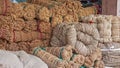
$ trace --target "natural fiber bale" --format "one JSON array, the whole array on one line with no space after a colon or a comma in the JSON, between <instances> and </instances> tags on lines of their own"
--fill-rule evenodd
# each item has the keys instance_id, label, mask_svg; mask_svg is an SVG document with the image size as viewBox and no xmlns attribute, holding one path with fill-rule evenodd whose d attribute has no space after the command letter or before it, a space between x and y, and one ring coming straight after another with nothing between
<instances>
[{"instance_id":1,"label":"natural fiber bale","mask_svg":"<svg viewBox=\"0 0 120 68\"><path fill-rule=\"evenodd\" d=\"M66 68L80 68L82 66L71 61L70 62L69 60L68 65L66 65Z\"/></svg>"},{"instance_id":2,"label":"natural fiber bale","mask_svg":"<svg viewBox=\"0 0 120 68\"><path fill-rule=\"evenodd\" d=\"M47 39L51 39L51 34L47 33L41 33L41 37L42 35L41 39L46 40Z\"/></svg>"},{"instance_id":3,"label":"natural fiber bale","mask_svg":"<svg viewBox=\"0 0 120 68\"><path fill-rule=\"evenodd\" d=\"M43 6L40 10L39 8L39 12L37 13L38 17L36 17L40 20L42 20L46 22L49 22L50 14L50 12L48 8L44 7Z\"/></svg>"},{"instance_id":4,"label":"natural fiber bale","mask_svg":"<svg viewBox=\"0 0 120 68\"><path fill-rule=\"evenodd\" d=\"M4 45L6 46L6 50L13 51L18 51L19 49L19 47L17 43L12 43Z\"/></svg>"},{"instance_id":5,"label":"natural fiber bale","mask_svg":"<svg viewBox=\"0 0 120 68\"><path fill-rule=\"evenodd\" d=\"M96 61L94 67L97 68L105 68L104 62L99 60L100 61Z\"/></svg>"},{"instance_id":6,"label":"natural fiber bale","mask_svg":"<svg viewBox=\"0 0 120 68\"><path fill-rule=\"evenodd\" d=\"M38 56L40 58L46 63L48 63L46 64L50 67L48 68L55 68L60 67L64 68L66 64L66 62L62 60L61 60L55 56L45 51L40 48L36 48L33 53L34 53L34 55Z\"/></svg>"},{"instance_id":7,"label":"natural fiber bale","mask_svg":"<svg viewBox=\"0 0 120 68\"><path fill-rule=\"evenodd\" d=\"M43 45L43 41L41 40L34 40L30 43L30 47L33 48L40 46L41 47L45 47Z\"/></svg>"},{"instance_id":8,"label":"natural fiber bale","mask_svg":"<svg viewBox=\"0 0 120 68\"><path fill-rule=\"evenodd\" d=\"M71 57L71 61L73 61L73 62L82 66L83 65L85 61L85 57L83 55L77 54L73 54L72 59Z\"/></svg>"},{"instance_id":9,"label":"natural fiber bale","mask_svg":"<svg viewBox=\"0 0 120 68\"><path fill-rule=\"evenodd\" d=\"M88 56L87 58L86 56L84 65L89 68L90 66L91 68L94 64L94 60L93 62Z\"/></svg>"},{"instance_id":10,"label":"natural fiber bale","mask_svg":"<svg viewBox=\"0 0 120 68\"><path fill-rule=\"evenodd\" d=\"M36 4L44 6L48 4L48 2L49 4L51 0L27 0L28 3Z\"/></svg>"},{"instance_id":11,"label":"natural fiber bale","mask_svg":"<svg viewBox=\"0 0 120 68\"><path fill-rule=\"evenodd\" d=\"M41 37L39 32L34 31L30 32L16 31L12 31L6 30L8 31L5 31L4 35L0 38L3 38L10 42L14 42L25 41L29 41L37 39L40 39Z\"/></svg>"},{"instance_id":12,"label":"natural fiber bale","mask_svg":"<svg viewBox=\"0 0 120 68\"><path fill-rule=\"evenodd\" d=\"M19 18L18 18L14 20L13 21L13 30L17 30L18 31L22 30L25 26L25 21L23 19Z\"/></svg>"},{"instance_id":13,"label":"natural fiber bale","mask_svg":"<svg viewBox=\"0 0 120 68\"><path fill-rule=\"evenodd\" d=\"M112 27L110 19L109 22L107 19L101 18L96 19L98 20L98 27L97 25L100 35L100 39L101 37L100 42L112 42L111 33L112 35L111 31L111 27Z\"/></svg>"},{"instance_id":14,"label":"natural fiber bale","mask_svg":"<svg viewBox=\"0 0 120 68\"><path fill-rule=\"evenodd\" d=\"M40 21L36 22L38 23L38 30L40 30L40 32L45 33L49 33L50 35L52 30L51 29L51 24L48 22Z\"/></svg>"},{"instance_id":15,"label":"natural fiber bale","mask_svg":"<svg viewBox=\"0 0 120 68\"><path fill-rule=\"evenodd\" d=\"M75 47L81 55L85 55L85 56L90 54L90 53L94 52L94 51L97 47L99 38L99 34L98 31L94 25L94 24L92 25L83 23L71 24L61 23L63 24L60 24L56 27L55 28L53 31L53 37L51 39L51 45L54 46L65 46L66 44L73 45L73 47ZM86 38L90 38L87 40L89 41L83 40L85 36L86 35L87 35L89 36ZM83 32L82 33L78 34L79 31ZM81 37L80 41L79 38L78 38L81 34L81 36L80 39ZM92 40L93 42L92 43L89 39L90 39ZM84 32L85 35L83 35L82 35ZM93 41L92 39L91 38L95 39Z\"/></svg>"},{"instance_id":16,"label":"natural fiber bale","mask_svg":"<svg viewBox=\"0 0 120 68\"><path fill-rule=\"evenodd\" d=\"M63 19L61 15L55 15L57 16L53 16L52 19L51 24L52 22L52 27L54 27L59 24L63 22Z\"/></svg>"},{"instance_id":17,"label":"natural fiber bale","mask_svg":"<svg viewBox=\"0 0 120 68\"><path fill-rule=\"evenodd\" d=\"M3 15L8 15L6 14L10 13L11 10L10 10L12 2L11 4L10 0L0 0L0 14Z\"/></svg>"},{"instance_id":18,"label":"natural fiber bale","mask_svg":"<svg viewBox=\"0 0 120 68\"><path fill-rule=\"evenodd\" d=\"M15 15L15 17L23 17L25 12L23 10L24 6L20 4L14 3L12 3L11 12L11 14Z\"/></svg>"},{"instance_id":19,"label":"natural fiber bale","mask_svg":"<svg viewBox=\"0 0 120 68\"><path fill-rule=\"evenodd\" d=\"M28 32L30 31L34 31L37 30L37 24L36 20L31 20L33 21L25 21L25 25L24 30Z\"/></svg>"},{"instance_id":20,"label":"natural fiber bale","mask_svg":"<svg viewBox=\"0 0 120 68\"><path fill-rule=\"evenodd\" d=\"M30 48L29 43L30 42L20 42L19 44L18 42L19 50L23 50L27 52L28 53L30 53L32 49Z\"/></svg>"},{"instance_id":21,"label":"natural fiber bale","mask_svg":"<svg viewBox=\"0 0 120 68\"><path fill-rule=\"evenodd\" d=\"M51 39L51 45L54 46L64 46L68 44L70 45L74 45L72 46L75 47L76 39L76 30L74 29L74 25L73 24L69 24L63 23L61 24L60 24L56 27L55 28L53 31L53 37ZM71 32L68 32L69 31ZM66 35L67 35L67 36L66 37ZM67 39L67 40L66 41L66 39Z\"/></svg>"},{"instance_id":22,"label":"natural fiber bale","mask_svg":"<svg viewBox=\"0 0 120 68\"><path fill-rule=\"evenodd\" d=\"M23 9L25 13L24 14L24 19L29 20L33 20L34 19L36 15L35 14L35 8L33 4L29 4L23 7L25 8Z\"/></svg>"},{"instance_id":23,"label":"natural fiber bale","mask_svg":"<svg viewBox=\"0 0 120 68\"><path fill-rule=\"evenodd\" d=\"M45 51L49 52L49 53L54 55L58 57L63 60L70 61L70 57L71 58L73 53L72 52L72 46L67 46L63 47L47 47L43 48L45 49Z\"/></svg>"},{"instance_id":24,"label":"natural fiber bale","mask_svg":"<svg viewBox=\"0 0 120 68\"><path fill-rule=\"evenodd\" d=\"M118 17L113 17L112 20L112 36L113 42L120 42L120 22L119 24L120 20Z\"/></svg>"}]
</instances>

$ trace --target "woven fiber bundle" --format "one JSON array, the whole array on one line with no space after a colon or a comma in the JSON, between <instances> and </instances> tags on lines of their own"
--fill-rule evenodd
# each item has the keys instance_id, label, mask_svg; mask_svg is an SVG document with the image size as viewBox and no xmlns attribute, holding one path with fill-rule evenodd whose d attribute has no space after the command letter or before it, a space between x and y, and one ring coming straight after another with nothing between
<instances>
[{"instance_id":1,"label":"woven fiber bundle","mask_svg":"<svg viewBox=\"0 0 120 68\"><path fill-rule=\"evenodd\" d=\"M37 18L40 20L42 20L46 22L49 22L50 14L50 12L48 8L44 7L43 7L40 9L39 10L37 14Z\"/></svg>"},{"instance_id":2,"label":"woven fiber bundle","mask_svg":"<svg viewBox=\"0 0 120 68\"><path fill-rule=\"evenodd\" d=\"M42 49L45 49L45 51L49 52L49 53L54 55L60 58L61 59L68 61L70 61L70 57L71 58L73 53L72 52L72 47L70 46L67 46L63 47L46 47Z\"/></svg>"},{"instance_id":3,"label":"woven fiber bundle","mask_svg":"<svg viewBox=\"0 0 120 68\"><path fill-rule=\"evenodd\" d=\"M67 44L73 45L73 47L75 47L77 49L80 54L84 55L88 55L94 51L97 47L98 41L96 40L99 40L99 35L98 31L94 25L87 24L83 23L71 24L61 23L63 24L60 24L56 27L55 28L53 31L53 35L51 39L51 45L54 46L65 46ZM79 33L80 32L82 33ZM88 38L85 38L86 37Z\"/></svg>"},{"instance_id":4,"label":"woven fiber bundle","mask_svg":"<svg viewBox=\"0 0 120 68\"><path fill-rule=\"evenodd\" d=\"M71 57L71 61L73 61L73 62L82 66L83 65L85 61L85 57L83 55L77 54L73 54L72 59Z\"/></svg>"},{"instance_id":5,"label":"woven fiber bundle","mask_svg":"<svg viewBox=\"0 0 120 68\"><path fill-rule=\"evenodd\" d=\"M120 42L120 18L116 17L113 17L112 20L112 36L113 42Z\"/></svg>"},{"instance_id":6,"label":"woven fiber bundle","mask_svg":"<svg viewBox=\"0 0 120 68\"><path fill-rule=\"evenodd\" d=\"M36 15L35 14L35 6L33 4L29 4L23 7L25 8L23 9L25 13L24 14L24 19L29 20L33 20L34 19Z\"/></svg>"},{"instance_id":7,"label":"woven fiber bundle","mask_svg":"<svg viewBox=\"0 0 120 68\"><path fill-rule=\"evenodd\" d=\"M10 11L11 6L12 2L11 4L10 0L0 0L0 14L3 15L7 15Z\"/></svg>"},{"instance_id":8,"label":"woven fiber bundle","mask_svg":"<svg viewBox=\"0 0 120 68\"><path fill-rule=\"evenodd\" d=\"M3 38L9 41L9 42L13 42L26 41L32 41L30 40L40 39L41 37L40 33L35 31L29 32L25 33L27 32L19 31L12 31L6 30L8 31L5 31L1 37L2 38Z\"/></svg>"},{"instance_id":9,"label":"woven fiber bundle","mask_svg":"<svg viewBox=\"0 0 120 68\"><path fill-rule=\"evenodd\" d=\"M33 21L25 21L25 25L24 30L28 32L37 30L37 24L36 20L31 20Z\"/></svg>"},{"instance_id":10,"label":"woven fiber bundle","mask_svg":"<svg viewBox=\"0 0 120 68\"><path fill-rule=\"evenodd\" d=\"M95 68L105 68L104 62L102 61L96 61L94 67Z\"/></svg>"},{"instance_id":11,"label":"woven fiber bundle","mask_svg":"<svg viewBox=\"0 0 120 68\"><path fill-rule=\"evenodd\" d=\"M23 5L15 3L12 3L11 12L10 14L12 14L16 17L23 17L25 12L23 11L24 7Z\"/></svg>"},{"instance_id":12,"label":"woven fiber bundle","mask_svg":"<svg viewBox=\"0 0 120 68\"><path fill-rule=\"evenodd\" d=\"M34 51L34 55L38 56L40 58L46 63L48 63L46 64L50 67L48 68L65 68L65 65L67 65L67 62L66 62L62 60L61 60L55 56L49 53L48 53L40 48L36 48Z\"/></svg>"}]
</instances>

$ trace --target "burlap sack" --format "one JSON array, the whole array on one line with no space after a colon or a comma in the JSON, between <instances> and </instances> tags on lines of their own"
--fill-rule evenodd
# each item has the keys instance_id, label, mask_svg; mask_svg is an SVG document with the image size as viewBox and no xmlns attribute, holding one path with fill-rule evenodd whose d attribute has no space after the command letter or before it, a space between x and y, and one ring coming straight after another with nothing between
<instances>
[{"instance_id":1,"label":"burlap sack","mask_svg":"<svg viewBox=\"0 0 120 68\"><path fill-rule=\"evenodd\" d=\"M12 2L11 4L10 0L0 0L0 14L3 15L8 15L8 12L9 14L11 10L10 10Z\"/></svg>"}]
</instances>

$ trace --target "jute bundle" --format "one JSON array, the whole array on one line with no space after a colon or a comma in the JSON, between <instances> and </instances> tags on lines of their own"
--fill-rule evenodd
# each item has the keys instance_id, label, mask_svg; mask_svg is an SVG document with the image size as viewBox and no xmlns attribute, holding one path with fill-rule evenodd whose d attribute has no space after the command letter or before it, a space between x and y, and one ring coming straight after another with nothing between
<instances>
[{"instance_id":1,"label":"jute bundle","mask_svg":"<svg viewBox=\"0 0 120 68\"><path fill-rule=\"evenodd\" d=\"M33 20L34 19L36 15L35 14L35 6L33 4L29 4L25 6L24 7L24 13L25 11L24 15L24 19L29 20Z\"/></svg>"},{"instance_id":2,"label":"jute bundle","mask_svg":"<svg viewBox=\"0 0 120 68\"><path fill-rule=\"evenodd\" d=\"M45 51L40 48L36 48L34 51L34 55L38 56L40 58L46 63L48 63L46 64L50 67L48 68L61 68L59 67L64 68L66 67L64 66L68 63L66 62L62 60L61 60L55 56Z\"/></svg>"},{"instance_id":3,"label":"jute bundle","mask_svg":"<svg viewBox=\"0 0 120 68\"><path fill-rule=\"evenodd\" d=\"M113 42L120 42L120 18L116 17L113 17L112 20L112 36Z\"/></svg>"},{"instance_id":4,"label":"jute bundle","mask_svg":"<svg viewBox=\"0 0 120 68\"><path fill-rule=\"evenodd\" d=\"M25 26L25 21L23 19L19 18L18 18L14 20L13 21L12 27L13 25L13 30L17 30L18 31L22 30ZM10 27L11 27L11 26L10 25Z\"/></svg>"},{"instance_id":5,"label":"jute bundle","mask_svg":"<svg viewBox=\"0 0 120 68\"><path fill-rule=\"evenodd\" d=\"M73 54L72 58L71 56L71 61L73 61L73 62L82 66L83 65L85 61L85 57L83 55L77 54Z\"/></svg>"},{"instance_id":6,"label":"jute bundle","mask_svg":"<svg viewBox=\"0 0 120 68\"><path fill-rule=\"evenodd\" d=\"M45 33L51 34L51 30L52 32L51 27L51 26L50 22L39 21L37 22L38 24L38 30L40 30L40 32Z\"/></svg>"},{"instance_id":7,"label":"jute bundle","mask_svg":"<svg viewBox=\"0 0 120 68\"><path fill-rule=\"evenodd\" d=\"M23 11L24 7L23 5L15 3L12 3L11 11L10 15L11 14L15 15L15 17L23 17L25 12Z\"/></svg>"},{"instance_id":8,"label":"jute bundle","mask_svg":"<svg viewBox=\"0 0 120 68\"><path fill-rule=\"evenodd\" d=\"M28 3L37 4L44 6L50 2L52 0L27 0Z\"/></svg>"},{"instance_id":9,"label":"jute bundle","mask_svg":"<svg viewBox=\"0 0 120 68\"><path fill-rule=\"evenodd\" d=\"M80 68L82 66L80 65L75 63L71 61L67 63L69 64L65 66L67 67L65 68Z\"/></svg>"},{"instance_id":10,"label":"jute bundle","mask_svg":"<svg viewBox=\"0 0 120 68\"><path fill-rule=\"evenodd\" d=\"M105 68L104 62L102 61L96 61L94 65L94 68Z\"/></svg>"},{"instance_id":11,"label":"jute bundle","mask_svg":"<svg viewBox=\"0 0 120 68\"><path fill-rule=\"evenodd\" d=\"M51 39L51 34L47 33L41 33L41 37L42 35L41 39L44 40L49 39L47 40Z\"/></svg>"},{"instance_id":12,"label":"jute bundle","mask_svg":"<svg viewBox=\"0 0 120 68\"><path fill-rule=\"evenodd\" d=\"M3 15L7 15L7 13L10 13L11 4L13 4L9 1L11 0L0 0L0 14Z\"/></svg>"},{"instance_id":13,"label":"jute bundle","mask_svg":"<svg viewBox=\"0 0 120 68\"><path fill-rule=\"evenodd\" d=\"M68 61L70 61L71 58L73 53L72 52L72 47L70 46L66 46L64 47L47 47L43 48L45 49L45 51L49 52L49 53L54 55L60 58L61 59Z\"/></svg>"},{"instance_id":14,"label":"jute bundle","mask_svg":"<svg viewBox=\"0 0 120 68\"><path fill-rule=\"evenodd\" d=\"M50 11L47 9L49 8L43 7L40 9L39 10L37 14L38 17L36 17L40 20L42 20L46 22L49 22L50 15Z\"/></svg>"},{"instance_id":15,"label":"jute bundle","mask_svg":"<svg viewBox=\"0 0 120 68\"><path fill-rule=\"evenodd\" d=\"M67 44L73 45L73 47L74 47L78 50L80 54L85 55L87 55L93 52L97 47L98 41L96 40L99 40L99 35L98 31L94 25L87 24L83 23L71 24L61 23L63 24L60 24L56 27L55 28L53 31L53 35L51 39L51 45L54 46L65 46ZM87 36L87 37L89 39L83 38ZM83 33L78 33L80 31Z\"/></svg>"},{"instance_id":16,"label":"jute bundle","mask_svg":"<svg viewBox=\"0 0 120 68\"><path fill-rule=\"evenodd\" d=\"M24 41L29 41L37 39L40 39L41 37L40 33L35 31L30 32L16 31L6 31L2 37L0 38L3 38L11 42L15 42Z\"/></svg>"},{"instance_id":17,"label":"jute bundle","mask_svg":"<svg viewBox=\"0 0 120 68\"><path fill-rule=\"evenodd\" d=\"M52 17L52 22L51 20L52 27L54 27L59 24L63 22L63 19L61 15L57 15Z\"/></svg>"},{"instance_id":18,"label":"jute bundle","mask_svg":"<svg viewBox=\"0 0 120 68\"><path fill-rule=\"evenodd\" d=\"M34 31L37 30L37 24L36 20L31 20L33 21L25 21L25 25L24 30L28 32L30 31Z\"/></svg>"},{"instance_id":19,"label":"jute bundle","mask_svg":"<svg viewBox=\"0 0 120 68\"><path fill-rule=\"evenodd\" d=\"M97 19L98 21L98 27L97 25L100 35L100 39L101 37L100 42L112 42L111 33L111 25L112 27L111 22L110 20L106 20L103 18L99 18Z\"/></svg>"}]
</instances>

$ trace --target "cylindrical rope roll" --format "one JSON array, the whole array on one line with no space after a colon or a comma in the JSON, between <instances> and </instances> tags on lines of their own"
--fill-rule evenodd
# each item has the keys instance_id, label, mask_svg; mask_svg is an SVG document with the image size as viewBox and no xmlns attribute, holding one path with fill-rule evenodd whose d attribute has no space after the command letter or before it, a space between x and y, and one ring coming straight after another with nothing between
<instances>
[{"instance_id":1,"label":"cylindrical rope roll","mask_svg":"<svg viewBox=\"0 0 120 68\"><path fill-rule=\"evenodd\" d=\"M70 57L71 58L73 53L72 52L72 46L68 45L70 46L60 47L45 47L45 49L44 47L45 51L49 52L49 53L54 55L60 58L61 59L68 61L70 61Z\"/></svg>"},{"instance_id":2,"label":"cylindrical rope roll","mask_svg":"<svg viewBox=\"0 0 120 68\"><path fill-rule=\"evenodd\" d=\"M100 60L98 61L96 61L94 65L94 68L105 68L104 62Z\"/></svg>"},{"instance_id":3,"label":"cylindrical rope roll","mask_svg":"<svg viewBox=\"0 0 120 68\"><path fill-rule=\"evenodd\" d=\"M61 60L55 56L45 51L38 47L38 48L35 49L33 53L35 55L42 59L44 62L48 64L49 68L58 68L56 67L60 68L58 67L62 68L65 68L65 65L67 65L67 62L66 62L62 60Z\"/></svg>"},{"instance_id":4,"label":"cylindrical rope roll","mask_svg":"<svg viewBox=\"0 0 120 68\"><path fill-rule=\"evenodd\" d=\"M13 4L9 1L11 0L0 0L0 15L5 15L10 12L11 4Z\"/></svg>"},{"instance_id":5,"label":"cylindrical rope roll","mask_svg":"<svg viewBox=\"0 0 120 68\"><path fill-rule=\"evenodd\" d=\"M73 62L82 66L83 65L85 61L85 57L83 55L77 54L73 54L72 58L71 56L71 61L73 61Z\"/></svg>"}]
</instances>

